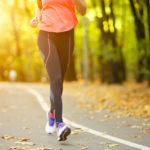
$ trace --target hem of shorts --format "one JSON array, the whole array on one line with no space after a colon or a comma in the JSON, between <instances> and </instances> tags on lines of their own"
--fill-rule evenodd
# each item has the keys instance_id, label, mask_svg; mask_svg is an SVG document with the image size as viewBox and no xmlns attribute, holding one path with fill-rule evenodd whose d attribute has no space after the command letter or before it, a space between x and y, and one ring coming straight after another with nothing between
<instances>
[{"instance_id":1,"label":"hem of shorts","mask_svg":"<svg viewBox=\"0 0 150 150\"><path fill-rule=\"evenodd\" d=\"M64 30L52 30L48 28L42 27L40 25L39 30L50 32L58 33L62 32L66 32L71 30L79 23L77 23L71 27Z\"/></svg>"}]
</instances>

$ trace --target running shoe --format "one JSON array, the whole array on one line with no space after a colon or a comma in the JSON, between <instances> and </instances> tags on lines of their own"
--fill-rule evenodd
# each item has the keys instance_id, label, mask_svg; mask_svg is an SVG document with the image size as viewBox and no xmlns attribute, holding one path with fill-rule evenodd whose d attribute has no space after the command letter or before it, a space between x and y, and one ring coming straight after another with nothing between
<instances>
[{"instance_id":1,"label":"running shoe","mask_svg":"<svg viewBox=\"0 0 150 150\"><path fill-rule=\"evenodd\" d=\"M47 114L47 122L45 128L46 133L50 134L55 132L56 128L55 117L53 117L49 116L49 111Z\"/></svg>"},{"instance_id":2,"label":"running shoe","mask_svg":"<svg viewBox=\"0 0 150 150\"><path fill-rule=\"evenodd\" d=\"M71 133L71 128L67 125L66 125L62 122L60 123L56 123L58 124L57 127L57 131L58 141L63 141L67 140L67 136Z\"/></svg>"}]
</instances>

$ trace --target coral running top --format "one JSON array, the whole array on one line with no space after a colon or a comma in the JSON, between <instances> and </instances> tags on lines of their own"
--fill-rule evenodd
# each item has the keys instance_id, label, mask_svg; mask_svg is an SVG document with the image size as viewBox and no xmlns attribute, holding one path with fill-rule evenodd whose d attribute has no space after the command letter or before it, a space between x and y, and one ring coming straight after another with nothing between
<instances>
[{"instance_id":1,"label":"coral running top","mask_svg":"<svg viewBox=\"0 0 150 150\"><path fill-rule=\"evenodd\" d=\"M78 22L75 12L75 5L74 0L42 0L42 18L40 26L40 30L42 30L50 32L64 32L72 29L76 24L77 26Z\"/></svg>"}]
</instances>

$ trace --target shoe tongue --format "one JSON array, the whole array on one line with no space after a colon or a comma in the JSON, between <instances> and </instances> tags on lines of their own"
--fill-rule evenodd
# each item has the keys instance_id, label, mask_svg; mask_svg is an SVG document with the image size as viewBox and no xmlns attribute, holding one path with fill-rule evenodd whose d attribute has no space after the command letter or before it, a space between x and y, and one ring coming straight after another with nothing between
<instances>
[{"instance_id":1,"label":"shoe tongue","mask_svg":"<svg viewBox=\"0 0 150 150\"><path fill-rule=\"evenodd\" d=\"M58 127L60 128L64 127L64 123L58 123Z\"/></svg>"},{"instance_id":2,"label":"shoe tongue","mask_svg":"<svg viewBox=\"0 0 150 150\"><path fill-rule=\"evenodd\" d=\"M49 124L52 125L54 124L55 118L54 117L50 117L49 120Z\"/></svg>"},{"instance_id":3,"label":"shoe tongue","mask_svg":"<svg viewBox=\"0 0 150 150\"><path fill-rule=\"evenodd\" d=\"M49 117L53 120L55 120L55 118L53 117Z\"/></svg>"}]
</instances>

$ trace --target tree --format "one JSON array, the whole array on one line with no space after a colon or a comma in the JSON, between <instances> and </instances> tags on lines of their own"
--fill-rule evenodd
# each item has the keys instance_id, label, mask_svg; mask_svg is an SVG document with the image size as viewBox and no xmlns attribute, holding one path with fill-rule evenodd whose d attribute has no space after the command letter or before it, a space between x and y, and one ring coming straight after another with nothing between
<instances>
[{"instance_id":1,"label":"tree","mask_svg":"<svg viewBox=\"0 0 150 150\"><path fill-rule=\"evenodd\" d=\"M148 38L149 43L148 41L147 52L148 50L147 55L148 53L147 60L147 68L149 72L148 73L148 84L150 87L150 51L149 53L150 47L150 1L149 0L145 0L145 2L147 10L147 17L148 31L148 36L149 40Z\"/></svg>"},{"instance_id":2,"label":"tree","mask_svg":"<svg viewBox=\"0 0 150 150\"><path fill-rule=\"evenodd\" d=\"M137 40L139 41L138 43L138 47L140 54L138 64L138 72L137 81L139 82L143 81L145 73L144 75L144 73L143 69L146 57L146 52L145 48L143 52L143 43L145 39L145 29L143 20L144 10L144 2L139 0L136 0L136 3L138 6L137 10L136 10L134 1L133 0L129 0L132 12L134 19L135 28Z\"/></svg>"},{"instance_id":3,"label":"tree","mask_svg":"<svg viewBox=\"0 0 150 150\"><path fill-rule=\"evenodd\" d=\"M122 54L121 49L118 44L116 38L117 40L117 30L115 26L115 16L113 8L113 0L109 0L106 7L106 3L104 0L100 0L100 2L99 4L101 5L102 15L99 17L97 17L98 24L101 31L102 37L101 35L100 41L103 41L103 43L102 47L106 47L103 49L101 47L101 54L99 57L99 62L101 65L102 63L100 71L101 69L100 78L101 78L103 82L112 83L118 83L122 82L125 78L125 72L124 59ZM93 1L93 4L96 8L97 3ZM107 11L106 9L107 6ZM107 54L106 52L107 50Z\"/></svg>"}]
</instances>

